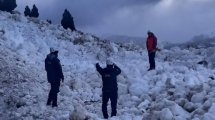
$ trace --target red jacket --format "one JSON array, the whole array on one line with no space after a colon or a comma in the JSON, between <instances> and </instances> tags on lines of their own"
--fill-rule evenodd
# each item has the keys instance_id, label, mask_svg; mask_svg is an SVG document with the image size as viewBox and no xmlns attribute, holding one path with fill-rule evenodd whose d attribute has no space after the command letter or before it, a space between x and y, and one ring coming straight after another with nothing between
<instances>
[{"instance_id":1,"label":"red jacket","mask_svg":"<svg viewBox=\"0 0 215 120\"><path fill-rule=\"evenodd\" d=\"M152 36L148 37L146 43L147 48L149 51L153 51L152 50L156 49L157 45L157 39L155 35L153 33Z\"/></svg>"}]
</instances>

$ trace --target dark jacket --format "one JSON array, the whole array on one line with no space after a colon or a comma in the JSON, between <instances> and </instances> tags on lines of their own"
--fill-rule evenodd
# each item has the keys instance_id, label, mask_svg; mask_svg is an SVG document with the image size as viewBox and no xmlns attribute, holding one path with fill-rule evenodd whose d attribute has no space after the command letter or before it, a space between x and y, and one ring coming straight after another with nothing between
<instances>
[{"instance_id":1,"label":"dark jacket","mask_svg":"<svg viewBox=\"0 0 215 120\"><path fill-rule=\"evenodd\" d=\"M156 36L152 33L152 35L147 38L146 45L148 50L151 51L155 49L156 49L157 45L157 40Z\"/></svg>"},{"instance_id":2,"label":"dark jacket","mask_svg":"<svg viewBox=\"0 0 215 120\"><path fill-rule=\"evenodd\" d=\"M51 53L50 53L45 60L45 68L47 72L47 78L49 83L54 84L55 84L55 83L60 85L61 78L62 79L64 79L64 74L63 76L62 68L60 62L60 61L55 54Z\"/></svg>"},{"instance_id":3,"label":"dark jacket","mask_svg":"<svg viewBox=\"0 0 215 120\"><path fill-rule=\"evenodd\" d=\"M96 64L97 71L101 74L103 83L103 92L113 91L117 91L118 89L117 78L117 74L118 76L121 72L121 69L115 65L114 68L108 67L104 68L104 69L99 66L99 64Z\"/></svg>"}]
</instances>

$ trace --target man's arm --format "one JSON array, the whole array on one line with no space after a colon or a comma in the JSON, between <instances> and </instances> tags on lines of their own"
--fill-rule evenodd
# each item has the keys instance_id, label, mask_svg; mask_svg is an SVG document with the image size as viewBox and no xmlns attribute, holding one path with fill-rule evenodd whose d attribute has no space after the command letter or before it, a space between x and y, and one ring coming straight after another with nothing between
<instances>
[{"instance_id":1,"label":"man's arm","mask_svg":"<svg viewBox=\"0 0 215 120\"><path fill-rule=\"evenodd\" d=\"M60 62L61 61L57 59L56 62L57 71L59 75L62 80L63 81L64 81L64 77L61 64Z\"/></svg>"},{"instance_id":2,"label":"man's arm","mask_svg":"<svg viewBox=\"0 0 215 120\"><path fill-rule=\"evenodd\" d=\"M154 39L153 44L153 49L156 50L157 46L157 38L155 36L154 38L153 41Z\"/></svg>"},{"instance_id":3,"label":"man's arm","mask_svg":"<svg viewBox=\"0 0 215 120\"><path fill-rule=\"evenodd\" d=\"M98 62L96 65L97 72L98 71L102 76L103 71L102 73L103 70L100 66Z\"/></svg>"},{"instance_id":4,"label":"man's arm","mask_svg":"<svg viewBox=\"0 0 215 120\"><path fill-rule=\"evenodd\" d=\"M122 74L121 73L121 69L115 64L114 63L114 67L116 71L116 75Z\"/></svg>"}]
</instances>

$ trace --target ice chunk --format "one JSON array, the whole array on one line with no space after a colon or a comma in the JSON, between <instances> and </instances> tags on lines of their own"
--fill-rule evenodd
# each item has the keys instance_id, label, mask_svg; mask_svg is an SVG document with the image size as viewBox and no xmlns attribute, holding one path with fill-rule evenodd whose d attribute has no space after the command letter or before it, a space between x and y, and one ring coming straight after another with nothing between
<instances>
[{"instance_id":1,"label":"ice chunk","mask_svg":"<svg viewBox=\"0 0 215 120\"><path fill-rule=\"evenodd\" d=\"M169 108L165 108L161 110L163 111L160 112L160 120L172 120L173 119L173 115Z\"/></svg>"},{"instance_id":2,"label":"ice chunk","mask_svg":"<svg viewBox=\"0 0 215 120\"><path fill-rule=\"evenodd\" d=\"M136 83L132 85L131 85L129 89L130 94L136 96L142 96L140 95L145 94L149 91L149 87L146 85L140 83Z\"/></svg>"}]
</instances>

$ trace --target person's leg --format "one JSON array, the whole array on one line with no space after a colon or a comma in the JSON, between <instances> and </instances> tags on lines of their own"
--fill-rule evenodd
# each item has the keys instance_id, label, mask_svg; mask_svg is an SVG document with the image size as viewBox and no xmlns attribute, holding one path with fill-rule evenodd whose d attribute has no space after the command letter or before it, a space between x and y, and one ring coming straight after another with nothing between
<instances>
[{"instance_id":1,"label":"person's leg","mask_svg":"<svg viewBox=\"0 0 215 120\"><path fill-rule=\"evenodd\" d=\"M148 52L149 59L150 69L154 68L153 67L153 54L152 56L153 53L149 51Z\"/></svg>"},{"instance_id":2,"label":"person's leg","mask_svg":"<svg viewBox=\"0 0 215 120\"><path fill-rule=\"evenodd\" d=\"M57 107L58 106L57 103L57 95L59 91L59 86L56 84L54 84L53 87L53 100L52 107Z\"/></svg>"},{"instance_id":3,"label":"person's leg","mask_svg":"<svg viewBox=\"0 0 215 120\"><path fill-rule=\"evenodd\" d=\"M155 56L156 52L153 52L152 55L152 69L155 69Z\"/></svg>"},{"instance_id":4,"label":"person's leg","mask_svg":"<svg viewBox=\"0 0 215 120\"><path fill-rule=\"evenodd\" d=\"M151 63L150 56L150 52L148 51L149 64L149 65L151 69Z\"/></svg>"},{"instance_id":5,"label":"person's leg","mask_svg":"<svg viewBox=\"0 0 215 120\"><path fill-rule=\"evenodd\" d=\"M103 92L102 101L102 109L103 115L105 119L108 119L109 115L108 117L107 108L107 104L109 100L109 93L105 92Z\"/></svg>"},{"instance_id":6,"label":"person's leg","mask_svg":"<svg viewBox=\"0 0 215 120\"><path fill-rule=\"evenodd\" d=\"M117 91L113 91L115 92L111 93L111 98L110 96L111 101L111 105L112 109L111 117L114 116L116 116L117 112L117 104L118 92Z\"/></svg>"},{"instance_id":7,"label":"person's leg","mask_svg":"<svg viewBox=\"0 0 215 120\"><path fill-rule=\"evenodd\" d=\"M47 105L51 105L52 100L53 96L53 86L51 84L51 88L48 96Z\"/></svg>"}]
</instances>

